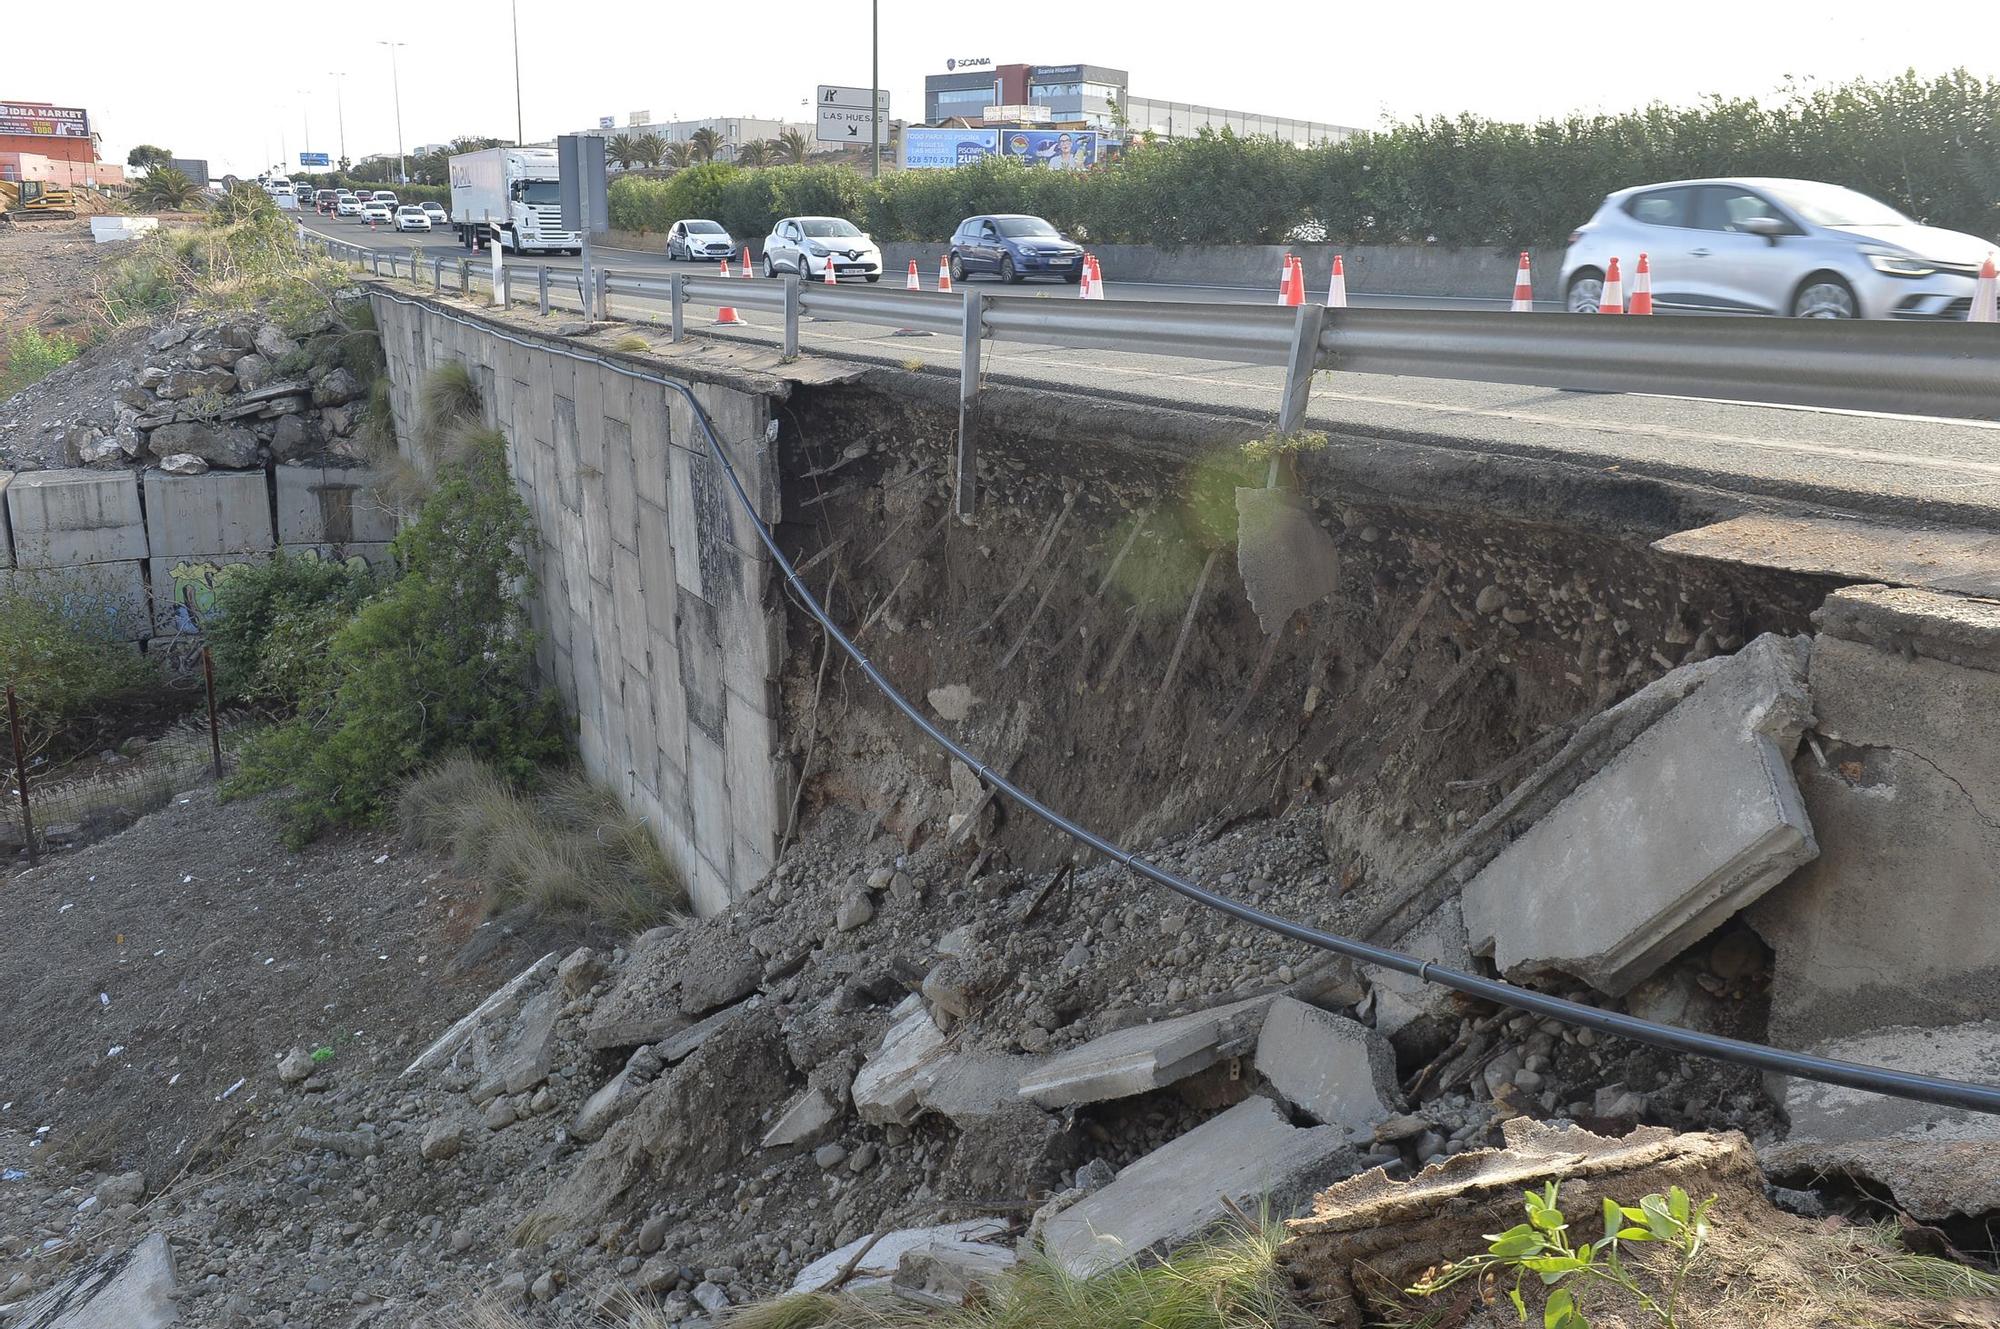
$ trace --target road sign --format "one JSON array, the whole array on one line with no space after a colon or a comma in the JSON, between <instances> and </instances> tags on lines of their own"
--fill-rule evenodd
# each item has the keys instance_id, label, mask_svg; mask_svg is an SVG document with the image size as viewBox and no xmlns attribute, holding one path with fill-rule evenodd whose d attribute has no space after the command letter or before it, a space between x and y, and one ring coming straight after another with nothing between
<instances>
[{"instance_id":1,"label":"road sign","mask_svg":"<svg viewBox=\"0 0 2000 1329\"><path fill-rule=\"evenodd\" d=\"M820 105L817 116L816 141L867 144L871 142L871 123L875 135L886 146L890 141L889 118L885 110L872 114L864 107L847 107Z\"/></svg>"},{"instance_id":2,"label":"road sign","mask_svg":"<svg viewBox=\"0 0 2000 1329\"><path fill-rule=\"evenodd\" d=\"M325 167L330 164L329 154L320 152L300 152L299 157L300 167Z\"/></svg>"},{"instance_id":3,"label":"road sign","mask_svg":"<svg viewBox=\"0 0 2000 1329\"><path fill-rule=\"evenodd\" d=\"M870 89L865 88L830 85L818 85L816 101L820 107L858 108L865 111L870 105ZM874 99L875 110L886 114L890 108L890 98L887 90L877 90Z\"/></svg>"},{"instance_id":4,"label":"road sign","mask_svg":"<svg viewBox=\"0 0 2000 1329\"><path fill-rule=\"evenodd\" d=\"M608 199L604 140L597 136L561 135L557 139L560 217L562 229L595 233L608 228Z\"/></svg>"}]
</instances>

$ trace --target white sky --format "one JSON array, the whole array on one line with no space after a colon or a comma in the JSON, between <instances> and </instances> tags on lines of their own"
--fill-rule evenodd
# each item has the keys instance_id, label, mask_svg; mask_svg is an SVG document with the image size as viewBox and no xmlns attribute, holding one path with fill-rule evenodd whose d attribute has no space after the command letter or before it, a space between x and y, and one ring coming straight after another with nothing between
<instances>
[{"instance_id":1,"label":"white sky","mask_svg":"<svg viewBox=\"0 0 2000 1329\"><path fill-rule=\"evenodd\" d=\"M1792 0L1685 0L1659 7L1550 6L1524 20L1518 6L1462 0L1369 6L1366 12L1272 0L1087 6L1090 16L1043 24L1007 16L1008 6L881 0L883 82L897 118L922 118L922 80L952 57L990 57L997 63L1095 63L1129 70L1134 94L1371 128L1387 117L1471 111L1504 119L1772 91L1788 76L1825 82L1965 65L1984 78L2000 70L2000 6L1989 0L1828 0L1809 8ZM143 141L243 174L304 148L339 153L333 71L343 71L345 135L350 156L396 150L389 53L375 39L401 40L402 138L406 147L476 132L511 138L515 119L512 62L505 6L350 0L336 5L205 0L98 0L77 6L22 0L0 22L0 97L87 107L113 161ZM530 142L644 108L657 119L728 115L802 119L816 83L869 83L868 9L858 1L717 6L701 0L551 4L523 4L520 37L526 134ZM674 12L701 13L703 32L674 31ZM1039 25L1077 35L1018 36ZM1038 4L1020 12L1047 18L1058 12Z\"/></svg>"}]
</instances>

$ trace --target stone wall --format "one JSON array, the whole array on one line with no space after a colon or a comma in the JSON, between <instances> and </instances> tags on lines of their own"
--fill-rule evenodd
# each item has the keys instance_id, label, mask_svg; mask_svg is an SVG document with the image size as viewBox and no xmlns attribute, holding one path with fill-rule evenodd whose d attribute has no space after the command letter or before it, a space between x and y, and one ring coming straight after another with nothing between
<instances>
[{"instance_id":1,"label":"stone wall","mask_svg":"<svg viewBox=\"0 0 2000 1329\"><path fill-rule=\"evenodd\" d=\"M575 719L583 767L649 822L701 913L717 912L757 883L773 864L789 807L788 776L778 756L777 680L785 642L771 564L706 447L688 400L676 392L559 354L549 339L509 329L506 341L489 325L446 316L429 303L376 298L399 436L408 439L418 390L431 368L455 360L471 368L490 422L506 436L511 470L539 531L532 617L541 638L537 659ZM766 396L718 381L689 385L766 519L776 520L777 464L766 439L772 411Z\"/></svg>"}]
</instances>

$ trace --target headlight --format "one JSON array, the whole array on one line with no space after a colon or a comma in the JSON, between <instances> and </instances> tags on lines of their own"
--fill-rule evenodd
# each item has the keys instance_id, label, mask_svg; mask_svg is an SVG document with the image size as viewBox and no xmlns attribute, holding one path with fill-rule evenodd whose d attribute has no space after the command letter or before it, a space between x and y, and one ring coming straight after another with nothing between
<instances>
[{"instance_id":1,"label":"headlight","mask_svg":"<svg viewBox=\"0 0 2000 1329\"><path fill-rule=\"evenodd\" d=\"M817 243L809 243L806 248L808 254L815 257L825 257L828 251L821 245Z\"/></svg>"},{"instance_id":2,"label":"headlight","mask_svg":"<svg viewBox=\"0 0 2000 1329\"><path fill-rule=\"evenodd\" d=\"M1929 262L1905 253L1892 251L1865 250L1864 254L1873 268L1880 273L1902 277L1924 277L1934 273L1937 269Z\"/></svg>"}]
</instances>

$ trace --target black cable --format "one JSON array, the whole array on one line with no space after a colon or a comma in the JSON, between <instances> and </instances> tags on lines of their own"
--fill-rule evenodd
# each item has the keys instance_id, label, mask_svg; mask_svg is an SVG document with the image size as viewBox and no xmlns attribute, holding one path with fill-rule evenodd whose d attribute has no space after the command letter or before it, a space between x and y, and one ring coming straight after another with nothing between
<instances>
[{"instance_id":1,"label":"black cable","mask_svg":"<svg viewBox=\"0 0 2000 1329\"><path fill-rule=\"evenodd\" d=\"M1364 963L1403 973L1493 1003L1669 1050L1896 1097L2000 1115L2000 1087L1929 1076L1798 1053L1641 1019L1475 975L1286 919L1206 888L1142 859L1042 803L953 740L903 696L833 620L800 578L756 509L693 392L683 383L559 345L514 337L490 325L379 289L391 302L419 307L517 346L548 351L681 393L704 432L709 451L721 467L736 498L798 599L884 696L929 738L971 768L980 778L1053 827L1151 881L1218 912L1287 938Z\"/></svg>"}]
</instances>

